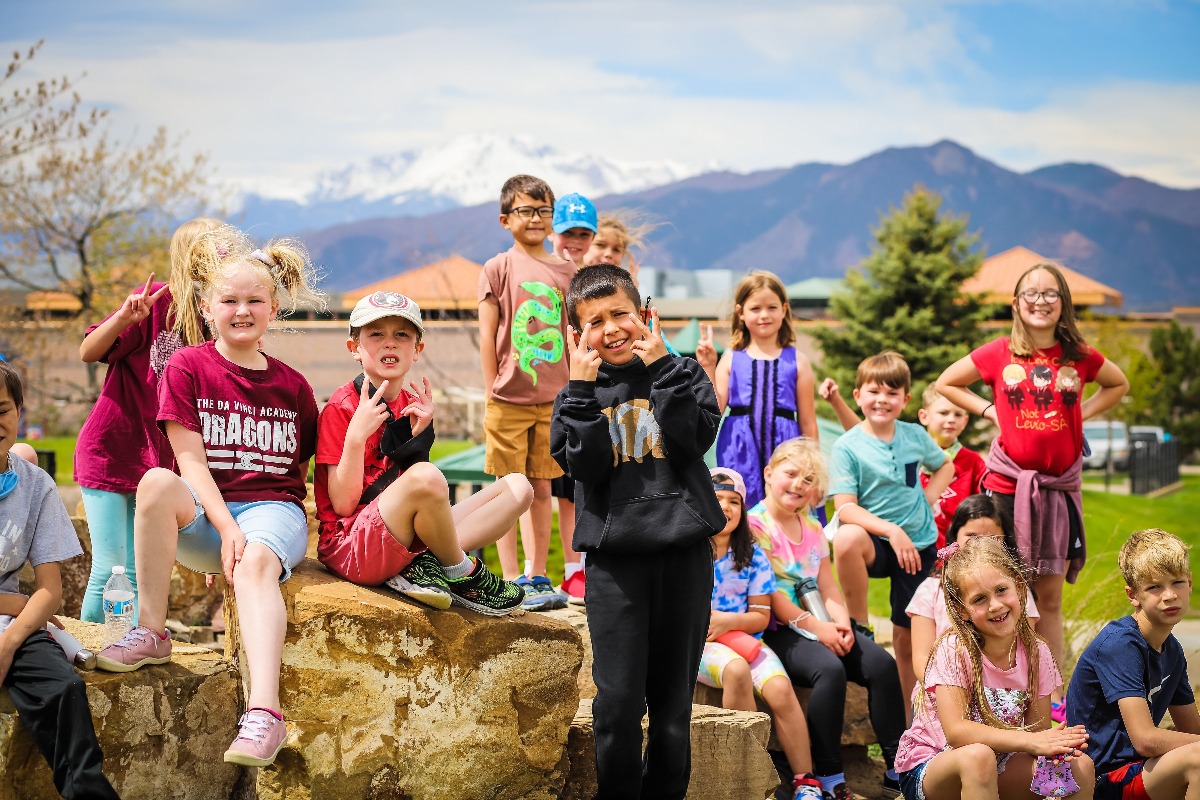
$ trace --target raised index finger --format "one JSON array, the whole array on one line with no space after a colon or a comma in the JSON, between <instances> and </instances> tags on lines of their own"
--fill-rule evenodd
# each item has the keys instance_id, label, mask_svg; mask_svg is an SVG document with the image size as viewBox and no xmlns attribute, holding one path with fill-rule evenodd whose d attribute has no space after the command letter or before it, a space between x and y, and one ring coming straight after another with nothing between
<instances>
[{"instance_id":1,"label":"raised index finger","mask_svg":"<svg viewBox=\"0 0 1200 800\"><path fill-rule=\"evenodd\" d=\"M148 294L155 276L155 273L151 272L149 275L141 293L144 296Z\"/></svg>"}]
</instances>

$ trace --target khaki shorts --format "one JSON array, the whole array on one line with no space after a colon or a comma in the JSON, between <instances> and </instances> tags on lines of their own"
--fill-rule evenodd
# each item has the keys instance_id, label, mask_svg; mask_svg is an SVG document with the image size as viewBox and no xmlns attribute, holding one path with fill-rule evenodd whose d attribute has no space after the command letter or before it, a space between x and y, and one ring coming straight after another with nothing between
<instances>
[{"instance_id":1,"label":"khaki shorts","mask_svg":"<svg viewBox=\"0 0 1200 800\"><path fill-rule=\"evenodd\" d=\"M563 471L550 455L550 424L553 408L553 402L528 405L515 404L489 398L485 411L484 426L486 447L485 472L496 477L517 473L531 479L553 479L562 475Z\"/></svg>"}]
</instances>

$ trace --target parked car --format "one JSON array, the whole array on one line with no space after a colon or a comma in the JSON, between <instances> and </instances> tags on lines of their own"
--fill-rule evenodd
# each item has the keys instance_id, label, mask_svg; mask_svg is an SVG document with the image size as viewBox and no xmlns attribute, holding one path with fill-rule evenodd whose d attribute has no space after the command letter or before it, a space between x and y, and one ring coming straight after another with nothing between
<instances>
[{"instance_id":1,"label":"parked car","mask_svg":"<svg viewBox=\"0 0 1200 800\"><path fill-rule=\"evenodd\" d=\"M1105 467L1111 445L1114 468L1118 470L1127 470L1130 444L1128 430L1125 423L1117 421L1094 420L1083 423L1084 434L1087 445L1090 449L1090 455L1084 455L1084 467L1090 469L1101 469Z\"/></svg>"},{"instance_id":2,"label":"parked car","mask_svg":"<svg viewBox=\"0 0 1200 800\"><path fill-rule=\"evenodd\" d=\"M1131 442L1136 443L1142 441L1153 441L1161 444L1169 439L1170 435L1160 426L1139 425L1129 427L1129 438Z\"/></svg>"}]
</instances>

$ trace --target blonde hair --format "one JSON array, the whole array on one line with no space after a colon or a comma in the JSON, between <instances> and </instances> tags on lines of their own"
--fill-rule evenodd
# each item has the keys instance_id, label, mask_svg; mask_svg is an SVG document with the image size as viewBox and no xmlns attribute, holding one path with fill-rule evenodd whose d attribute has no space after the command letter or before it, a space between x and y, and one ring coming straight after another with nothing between
<instances>
[{"instance_id":1,"label":"blonde hair","mask_svg":"<svg viewBox=\"0 0 1200 800\"><path fill-rule=\"evenodd\" d=\"M630 257L628 252L634 248L644 249L648 235L659 227L658 223L651 222L646 219L638 212L625 209L616 209L599 216L597 224L597 236L602 236L604 230L612 231L620 241L623 249L626 253L625 258ZM624 267L624 263L616 265Z\"/></svg>"},{"instance_id":2,"label":"blonde hair","mask_svg":"<svg viewBox=\"0 0 1200 800\"><path fill-rule=\"evenodd\" d=\"M937 655L942 639L953 634L958 637L960 650L943 649L945 654L937 657L958 659L959 651L967 653L972 669L972 683L968 690L974 707L985 724L998 728L1017 729L1024 726L1012 726L997 716L988 703L982 676L982 635L969 620L969 612L962 597L962 587L967 579L977 574L981 568L990 566L1011 579L1020 604L1020 614L1016 624L1016 638L1025 649L1027 660L1027 686L1031 703L1039 696L1038 685L1042 639L1034 632L1027 615L1028 582L1022 566L999 538L984 536L970 538L948 557L943 565L941 583L951 627L935 643L930 655L931 660ZM924 700L925 688L923 680L919 700Z\"/></svg>"},{"instance_id":3,"label":"blonde hair","mask_svg":"<svg viewBox=\"0 0 1200 800\"><path fill-rule=\"evenodd\" d=\"M1189 552L1191 548L1178 537L1162 529L1150 528L1133 532L1118 553L1118 565L1127 586L1133 590L1160 576L1178 577L1191 575Z\"/></svg>"},{"instance_id":4,"label":"blonde hair","mask_svg":"<svg viewBox=\"0 0 1200 800\"><path fill-rule=\"evenodd\" d=\"M863 360L857 368L855 389L860 389L868 383L874 383L894 389L902 389L907 392L911 385L911 373L906 361L899 353L893 350L887 350Z\"/></svg>"},{"instance_id":5,"label":"blonde hair","mask_svg":"<svg viewBox=\"0 0 1200 800\"><path fill-rule=\"evenodd\" d=\"M770 457L766 467L773 470L786 460L796 464L800 472L808 476L815 490L823 497L828 485L828 476L823 455L819 445L815 440L803 437L797 437L783 441L777 446Z\"/></svg>"},{"instance_id":6,"label":"blonde hair","mask_svg":"<svg viewBox=\"0 0 1200 800\"><path fill-rule=\"evenodd\" d=\"M235 267L245 264L257 270L271 286L273 299L278 306L277 316L284 317L300 308L325 309L325 295L314 287L317 280L316 271L302 243L293 239L273 240L257 249L245 233L230 225L223 225L196 237L188 253L188 277L195 284L197 298L207 297L218 288L222 279Z\"/></svg>"},{"instance_id":7,"label":"blonde hair","mask_svg":"<svg viewBox=\"0 0 1200 800\"><path fill-rule=\"evenodd\" d=\"M172 330L178 333L185 345L196 345L208 339L199 305L199 298L188 264L190 250L198 237L222 226L221 222L213 218L199 217L182 224L173 233L169 248L170 267L169 282L171 301L168 317Z\"/></svg>"},{"instance_id":8,"label":"blonde hair","mask_svg":"<svg viewBox=\"0 0 1200 800\"><path fill-rule=\"evenodd\" d=\"M739 281L735 289L733 310L730 315L730 348L743 351L752 342L749 332L741 317L742 307L751 295L762 290L769 290L780 300L783 310L783 320L777 335L778 346L785 347L793 344L796 338L792 313L786 290L778 277L771 272L756 270L748 274Z\"/></svg>"},{"instance_id":9,"label":"blonde hair","mask_svg":"<svg viewBox=\"0 0 1200 800\"><path fill-rule=\"evenodd\" d=\"M1014 288L1013 297L1013 324L1009 345L1010 350L1014 355L1027 358L1032 357L1036 349L1033 344L1032 337L1020 316L1020 293L1022 284L1029 275L1040 270L1049 273L1055 280L1059 294L1060 315L1054 331L1055 338L1061 346L1062 350L1061 360L1065 362L1079 361L1086 356L1089 350L1079 330L1069 287L1065 277L1057 265L1049 262L1042 262L1026 270L1019 278Z\"/></svg>"}]
</instances>

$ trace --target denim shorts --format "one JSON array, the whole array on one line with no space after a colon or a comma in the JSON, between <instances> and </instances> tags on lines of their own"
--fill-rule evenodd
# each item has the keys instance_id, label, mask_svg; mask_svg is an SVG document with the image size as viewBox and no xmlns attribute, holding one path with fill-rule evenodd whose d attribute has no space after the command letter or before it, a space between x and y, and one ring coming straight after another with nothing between
<instances>
[{"instance_id":1,"label":"denim shorts","mask_svg":"<svg viewBox=\"0 0 1200 800\"><path fill-rule=\"evenodd\" d=\"M926 761L909 770L900 772L898 777L904 800L926 800L923 785L923 778L927 767L930 762Z\"/></svg>"},{"instance_id":2,"label":"denim shorts","mask_svg":"<svg viewBox=\"0 0 1200 800\"><path fill-rule=\"evenodd\" d=\"M307 521L304 510L294 503L278 501L227 502L227 508L244 534L247 544L256 543L266 546L278 557L282 566L281 583L290 577L291 567L304 559L307 551L308 537ZM179 530L177 560L186 567L198 572L210 574L222 574L220 534L209 521L203 507L192 488L188 486L195 503L196 515L192 521Z\"/></svg>"}]
</instances>

